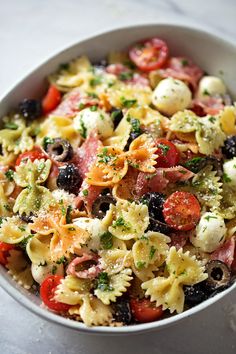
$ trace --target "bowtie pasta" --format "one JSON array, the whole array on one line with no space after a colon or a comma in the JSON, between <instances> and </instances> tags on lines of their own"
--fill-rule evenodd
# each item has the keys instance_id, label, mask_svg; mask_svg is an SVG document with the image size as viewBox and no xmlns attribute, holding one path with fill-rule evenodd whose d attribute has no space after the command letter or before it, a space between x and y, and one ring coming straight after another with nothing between
<instances>
[{"instance_id":1,"label":"bowtie pasta","mask_svg":"<svg viewBox=\"0 0 236 354\"><path fill-rule=\"evenodd\" d=\"M25 288L40 294L43 304L50 310L71 320L83 322L86 326L119 326L159 320L185 311L230 286L236 276L236 108L222 78L208 75L189 58L171 56L167 44L159 38L152 38L133 45L128 52L114 52L109 54L108 59L92 64L85 55L60 65L57 71L49 76L49 88L43 99L24 98L16 109L3 118L0 133L0 262L15 281Z\"/></svg>"}]
</instances>

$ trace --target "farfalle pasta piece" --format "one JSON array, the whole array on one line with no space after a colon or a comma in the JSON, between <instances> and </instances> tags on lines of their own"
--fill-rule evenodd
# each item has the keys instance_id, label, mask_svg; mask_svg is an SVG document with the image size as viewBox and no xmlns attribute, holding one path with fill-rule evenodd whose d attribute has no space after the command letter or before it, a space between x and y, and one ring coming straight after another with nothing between
<instances>
[{"instance_id":1,"label":"farfalle pasta piece","mask_svg":"<svg viewBox=\"0 0 236 354\"><path fill-rule=\"evenodd\" d=\"M37 213L41 210L45 209L54 202L50 191L46 188L40 185L46 181L50 172L51 164L51 160L36 160L33 162L28 159L27 163L23 163L16 167L16 172L14 177L16 184L26 189L21 191L17 198L13 209L14 213L18 212L21 214L25 213L26 215L30 215L30 213Z\"/></svg>"},{"instance_id":2,"label":"farfalle pasta piece","mask_svg":"<svg viewBox=\"0 0 236 354\"><path fill-rule=\"evenodd\" d=\"M49 76L49 81L57 87L62 91L67 91L75 87L81 86L84 82L89 80L92 77L91 64L89 60L86 56L82 56L80 57L75 59L71 61L71 62L60 67L58 72Z\"/></svg>"},{"instance_id":3,"label":"farfalle pasta piece","mask_svg":"<svg viewBox=\"0 0 236 354\"><path fill-rule=\"evenodd\" d=\"M16 155L22 152L33 149L33 139L29 136L30 128L26 128L25 122L21 119L19 115L16 115L12 117L5 117L5 124L6 128L0 130L0 142L3 154L3 156L8 156L9 153L13 153Z\"/></svg>"},{"instance_id":4,"label":"farfalle pasta piece","mask_svg":"<svg viewBox=\"0 0 236 354\"><path fill-rule=\"evenodd\" d=\"M50 251L50 247L51 235L33 234L35 235L30 235L32 236L27 243L26 250L27 253L32 263L37 264L45 264L49 262L50 262L51 258Z\"/></svg>"},{"instance_id":5,"label":"farfalle pasta piece","mask_svg":"<svg viewBox=\"0 0 236 354\"><path fill-rule=\"evenodd\" d=\"M2 222L0 230L0 241L5 242L11 244L16 244L22 241L30 235L30 230L29 226L18 217L16 216L5 218Z\"/></svg>"},{"instance_id":6,"label":"farfalle pasta piece","mask_svg":"<svg viewBox=\"0 0 236 354\"><path fill-rule=\"evenodd\" d=\"M173 132L190 133L196 131L198 127L199 123L197 115L193 112L189 110L185 110L176 113L173 115L170 121L170 130L175 131Z\"/></svg>"},{"instance_id":7,"label":"farfalle pasta piece","mask_svg":"<svg viewBox=\"0 0 236 354\"><path fill-rule=\"evenodd\" d=\"M99 252L99 256L101 257L100 262L101 265L104 270L104 271L110 275L118 274L119 273L124 269L130 266L132 261L132 256L130 251L126 249L122 248L119 249L115 249L105 250Z\"/></svg>"},{"instance_id":8,"label":"farfalle pasta piece","mask_svg":"<svg viewBox=\"0 0 236 354\"><path fill-rule=\"evenodd\" d=\"M12 177L8 178L6 176L9 172L12 173L14 172L11 170L6 170L8 169L3 166L0 166L0 189L2 186L2 194L3 192L5 196L10 196L14 190L15 188L15 183Z\"/></svg>"},{"instance_id":9,"label":"farfalle pasta piece","mask_svg":"<svg viewBox=\"0 0 236 354\"><path fill-rule=\"evenodd\" d=\"M163 234L156 232L149 231L133 244L132 251L135 267L138 269L147 268L151 264L155 264L156 268L157 267L161 266L164 262L169 248L168 244L172 240L167 236Z\"/></svg>"},{"instance_id":10,"label":"farfalle pasta piece","mask_svg":"<svg viewBox=\"0 0 236 354\"><path fill-rule=\"evenodd\" d=\"M62 216L61 211L57 210L51 210L46 218L43 214L34 220L34 221L30 226L32 231L39 233L43 235L53 234L50 243L50 253L52 261L56 261L64 256L68 256L70 252L73 253L83 245L84 245L89 238L89 233L81 228L74 224L66 224L65 216Z\"/></svg>"},{"instance_id":11,"label":"farfalle pasta piece","mask_svg":"<svg viewBox=\"0 0 236 354\"><path fill-rule=\"evenodd\" d=\"M10 207L9 202L7 196L5 194L4 189L2 185L0 185L0 213L1 217L6 217L11 215L11 205Z\"/></svg>"},{"instance_id":12,"label":"farfalle pasta piece","mask_svg":"<svg viewBox=\"0 0 236 354\"><path fill-rule=\"evenodd\" d=\"M68 275L63 279L62 279L60 284L58 285L56 290L55 291L54 299L57 301L71 305L76 305L80 304L81 305L83 301L83 295L88 294L90 291L92 285L90 279L80 279L72 275Z\"/></svg>"},{"instance_id":13,"label":"farfalle pasta piece","mask_svg":"<svg viewBox=\"0 0 236 354\"><path fill-rule=\"evenodd\" d=\"M160 276L143 283L142 288L146 290L145 295L151 297L151 301L155 301L157 306L162 306L163 309L169 309L172 314L175 310L178 314L182 312L184 308L184 296L183 285L193 285L205 280L208 276L205 272L204 274L205 268L202 262L198 261L194 256L190 256L189 252L183 253L182 248L177 251L175 247L171 247L166 260L166 268L169 274L169 277Z\"/></svg>"},{"instance_id":14,"label":"farfalle pasta piece","mask_svg":"<svg viewBox=\"0 0 236 354\"><path fill-rule=\"evenodd\" d=\"M124 150L124 149L127 144L130 134L131 130L131 126L130 121L127 120L127 113L122 119L114 131L112 136L103 141L103 144L106 146L111 146Z\"/></svg>"},{"instance_id":15,"label":"farfalle pasta piece","mask_svg":"<svg viewBox=\"0 0 236 354\"><path fill-rule=\"evenodd\" d=\"M118 297L122 296L124 292L126 292L128 287L131 285L132 276L132 270L128 268L124 268L120 273L114 274L109 277L109 281L108 288L106 289L97 288L94 292L94 293L105 305L109 305L111 302L115 302L117 297Z\"/></svg>"},{"instance_id":16,"label":"farfalle pasta piece","mask_svg":"<svg viewBox=\"0 0 236 354\"><path fill-rule=\"evenodd\" d=\"M193 191L202 205L211 209L211 210L216 209L219 207L222 196L222 183L220 182L220 178L217 174L216 171L212 171L212 166L208 166L198 172L193 178L191 183L193 188L192 193Z\"/></svg>"},{"instance_id":17,"label":"farfalle pasta piece","mask_svg":"<svg viewBox=\"0 0 236 354\"><path fill-rule=\"evenodd\" d=\"M38 135L37 136L36 143L40 145L42 145L43 139L44 137L57 138L59 137L68 140L74 148L78 147L81 141L80 133L79 135L77 131L76 131L74 127L72 118L67 117L63 117L52 115L51 115L47 118L46 118L40 126L40 131Z\"/></svg>"},{"instance_id":18,"label":"farfalle pasta piece","mask_svg":"<svg viewBox=\"0 0 236 354\"><path fill-rule=\"evenodd\" d=\"M125 153L121 150L117 148L111 147L104 147L99 150L97 154L97 158L95 162L88 172L87 175L86 182L91 185L101 186L106 187L112 186L121 180L126 174L128 170L128 164Z\"/></svg>"},{"instance_id":19,"label":"farfalle pasta piece","mask_svg":"<svg viewBox=\"0 0 236 354\"><path fill-rule=\"evenodd\" d=\"M110 88L108 88L107 93L110 104L114 107L119 108L131 108L132 106L139 105L149 105L151 102L151 96L152 92L149 86L132 85L126 84L122 82L118 82Z\"/></svg>"},{"instance_id":20,"label":"farfalle pasta piece","mask_svg":"<svg viewBox=\"0 0 236 354\"><path fill-rule=\"evenodd\" d=\"M155 277L154 273L157 269L156 265L154 264L149 264L146 268L141 266L142 267L136 267L136 266L133 259L132 262L131 267L133 272L137 278L143 282L147 281Z\"/></svg>"},{"instance_id":21,"label":"farfalle pasta piece","mask_svg":"<svg viewBox=\"0 0 236 354\"><path fill-rule=\"evenodd\" d=\"M74 307L70 308L69 313L74 315L75 314L79 315L82 320L87 326L98 325L108 325L112 320L113 315L112 314L112 310L110 306L108 305L103 304L101 300L100 300L94 296L88 294L83 296L83 302L81 306Z\"/></svg>"},{"instance_id":22,"label":"farfalle pasta piece","mask_svg":"<svg viewBox=\"0 0 236 354\"><path fill-rule=\"evenodd\" d=\"M138 170L133 168L134 167L129 166L128 172L125 176L120 182L116 183L112 190L112 193L116 200L123 202L129 200L135 200L136 195L135 194L135 187L137 180L139 172Z\"/></svg>"},{"instance_id":23,"label":"farfalle pasta piece","mask_svg":"<svg viewBox=\"0 0 236 354\"><path fill-rule=\"evenodd\" d=\"M132 108L128 110L127 115L130 119L131 121L134 117L134 119L138 119L140 123L140 125L146 128L151 127L155 125L155 136L160 136L163 132L162 123L166 118L159 112L153 109L146 105L145 106L141 106L136 108Z\"/></svg>"},{"instance_id":24,"label":"farfalle pasta piece","mask_svg":"<svg viewBox=\"0 0 236 354\"><path fill-rule=\"evenodd\" d=\"M149 223L149 219L148 208L146 205L142 204L129 203L128 201L124 202L120 202L118 201L115 207L113 204L110 208L111 208L111 212L113 216L113 220L112 224L108 229L114 236L122 240L137 239L142 236L144 232L147 228Z\"/></svg>"},{"instance_id":25,"label":"farfalle pasta piece","mask_svg":"<svg viewBox=\"0 0 236 354\"><path fill-rule=\"evenodd\" d=\"M9 253L9 257L8 255L7 260L6 268L7 268L9 273L18 284L22 286L26 289L30 289L33 284L33 280L31 272L30 266L21 250L10 250Z\"/></svg>"},{"instance_id":26,"label":"farfalle pasta piece","mask_svg":"<svg viewBox=\"0 0 236 354\"><path fill-rule=\"evenodd\" d=\"M198 144L200 153L208 155L212 154L216 150L223 146L226 136L224 132L222 130L220 123L220 119L217 117L210 116L206 116L199 119L199 123L198 126L196 133L196 140Z\"/></svg>"},{"instance_id":27,"label":"farfalle pasta piece","mask_svg":"<svg viewBox=\"0 0 236 354\"><path fill-rule=\"evenodd\" d=\"M218 114L222 130L227 135L236 135L236 107L234 106L227 106Z\"/></svg>"},{"instance_id":28,"label":"farfalle pasta piece","mask_svg":"<svg viewBox=\"0 0 236 354\"><path fill-rule=\"evenodd\" d=\"M127 154L128 163L133 167L143 172L152 173L154 173L156 170L154 166L157 163L155 159L159 156L154 153L157 151L156 144L153 138L150 136L146 134L142 134L134 140L132 142L130 145L129 150Z\"/></svg>"}]
</instances>

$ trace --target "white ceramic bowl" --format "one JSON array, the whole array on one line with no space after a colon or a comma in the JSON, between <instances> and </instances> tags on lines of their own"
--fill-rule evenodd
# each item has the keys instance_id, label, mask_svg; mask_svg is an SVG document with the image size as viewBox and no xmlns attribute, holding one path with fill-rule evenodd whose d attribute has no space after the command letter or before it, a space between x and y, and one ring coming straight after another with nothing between
<instances>
[{"instance_id":1,"label":"white ceramic bowl","mask_svg":"<svg viewBox=\"0 0 236 354\"><path fill-rule=\"evenodd\" d=\"M222 75L233 97L236 98L236 67L235 63L236 55L236 46L223 39L197 29L182 26L158 24L153 25L143 25L119 29L104 33L82 41L66 49L54 56L32 72L1 99L0 104L0 118L19 103L19 101L26 97L40 97L46 91L46 78L48 74L56 70L59 64L64 63L82 54L87 54L90 59L95 62L105 57L109 51L125 49L138 40L156 36L160 37L167 41L170 51L172 55L185 55L193 60L208 73L219 76ZM38 315L48 320L66 327L72 328L81 332L85 332L101 334L126 334L157 330L175 323L188 317L200 311L213 304L228 293L236 288L236 282L228 289L185 312L162 320L145 324L134 325L126 327L94 327L88 328L84 324L61 317L40 307L41 302L39 298L21 287L10 277L4 268L0 266L0 285L15 299L27 308Z\"/></svg>"}]
</instances>

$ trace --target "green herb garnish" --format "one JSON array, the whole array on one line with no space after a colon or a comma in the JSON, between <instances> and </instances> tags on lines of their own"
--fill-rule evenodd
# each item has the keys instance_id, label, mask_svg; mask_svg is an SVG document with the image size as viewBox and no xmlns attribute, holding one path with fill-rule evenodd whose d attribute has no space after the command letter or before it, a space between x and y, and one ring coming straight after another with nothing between
<instances>
[{"instance_id":1,"label":"green herb garnish","mask_svg":"<svg viewBox=\"0 0 236 354\"><path fill-rule=\"evenodd\" d=\"M152 245L150 251L149 255L149 259L152 260L152 258L153 258L156 251L156 248L153 246Z\"/></svg>"},{"instance_id":2,"label":"green herb garnish","mask_svg":"<svg viewBox=\"0 0 236 354\"><path fill-rule=\"evenodd\" d=\"M225 173L224 172L222 178L225 183L228 183L232 181L232 179Z\"/></svg>"},{"instance_id":3,"label":"green herb garnish","mask_svg":"<svg viewBox=\"0 0 236 354\"><path fill-rule=\"evenodd\" d=\"M120 73L118 76L118 77L121 81L125 81L129 80L133 78L133 73L131 72L122 72L124 73Z\"/></svg>"},{"instance_id":4,"label":"green herb garnish","mask_svg":"<svg viewBox=\"0 0 236 354\"><path fill-rule=\"evenodd\" d=\"M80 127L79 131L80 133L83 138L86 139L87 135L87 129L82 118L80 120L81 129Z\"/></svg>"},{"instance_id":5,"label":"green herb garnish","mask_svg":"<svg viewBox=\"0 0 236 354\"><path fill-rule=\"evenodd\" d=\"M66 223L69 224L72 222L72 218L71 215L72 209L73 209L71 205L70 204L67 208L66 213Z\"/></svg>"},{"instance_id":6,"label":"green herb garnish","mask_svg":"<svg viewBox=\"0 0 236 354\"><path fill-rule=\"evenodd\" d=\"M131 108L133 106L137 103L137 99L126 99L123 95L121 98L120 96L120 101L123 106L123 107L127 108Z\"/></svg>"},{"instance_id":7,"label":"green herb garnish","mask_svg":"<svg viewBox=\"0 0 236 354\"><path fill-rule=\"evenodd\" d=\"M170 147L169 146L162 143L158 143L160 144L157 144L157 147L161 149L163 153L164 156L166 156L168 151L170 150Z\"/></svg>"},{"instance_id":8,"label":"green herb garnish","mask_svg":"<svg viewBox=\"0 0 236 354\"><path fill-rule=\"evenodd\" d=\"M136 262L136 268L140 270L143 269L146 264L147 263L143 261L140 261Z\"/></svg>"},{"instance_id":9,"label":"green herb garnish","mask_svg":"<svg viewBox=\"0 0 236 354\"><path fill-rule=\"evenodd\" d=\"M101 236L100 234L100 238L103 249L111 249L113 245L113 235L108 231L106 232L104 232Z\"/></svg>"},{"instance_id":10,"label":"green herb garnish","mask_svg":"<svg viewBox=\"0 0 236 354\"><path fill-rule=\"evenodd\" d=\"M4 124L4 128L13 130L17 130L19 126L15 123L13 122L7 122Z\"/></svg>"},{"instance_id":11,"label":"green herb garnish","mask_svg":"<svg viewBox=\"0 0 236 354\"><path fill-rule=\"evenodd\" d=\"M9 181L13 181L14 171L10 169L9 170L5 172L5 175Z\"/></svg>"},{"instance_id":12,"label":"green herb garnish","mask_svg":"<svg viewBox=\"0 0 236 354\"><path fill-rule=\"evenodd\" d=\"M101 290L102 291L112 291L113 289L114 288L109 285L109 277L107 273L105 272L101 272L98 277L97 284L96 288Z\"/></svg>"}]
</instances>

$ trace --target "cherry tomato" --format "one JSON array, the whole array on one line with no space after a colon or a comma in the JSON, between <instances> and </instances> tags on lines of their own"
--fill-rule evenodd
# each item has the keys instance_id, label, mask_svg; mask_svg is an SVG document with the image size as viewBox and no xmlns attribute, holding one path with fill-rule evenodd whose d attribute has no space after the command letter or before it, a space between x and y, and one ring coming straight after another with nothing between
<instances>
[{"instance_id":1,"label":"cherry tomato","mask_svg":"<svg viewBox=\"0 0 236 354\"><path fill-rule=\"evenodd\" d=\"M156 158L157 163L156 167L162 167L166 168L175 166L179 163L180 159L180 153L179 151L174 144L166 139L162 138L157 140L157 149L156 153L158 156L157 160Z\"/></svg>"},{"instance_id":2,"label":"cherry tomato","mask_svg":"<svg viewBox=\"0 0 236 354\"><path fill-rule=\"evenodd\" d=\"M40 148L36 147L32 149L34 150L25 152L19 155L16 161L15 166L19 166L21 163L22 162L27 162L27 161L29 158L32 162L37 159L47 159L46 155L43 152Z\"/></svg>"},{"instance_id":3,"label":"cherry tomato","mask_svg":"<svg viewBox=\"0 0 236 354\"><path fill-rule=\"evenodd\" d=\"M7 264L7 257L9 253L8 252L14 248L14 245L8 244L0 241L0 264L5 265Z\"/></svg>"},{"instance_id":4,"label":"cherry tomato","mask_svg":"<svg viewBox=\"0 0 236 354\"><path fill-rule=\"evenodd\" d=\"M57 287L60 283L63 278L63 277L57 275L53 275L48 277L42 282L40 289L40 296L45 305L50 309L59 312L66 312L71 307L70 305L55 301L54 299L55 291Z\"/></svg>"},{"instance_id":5,"label":"cherry tomato","mask_svg":"<svg viewBox=\"0 0 236 354\"><path fill-rule=\"evenodd\" d=\"M158 319L163 315L163 311L161 306L157 307L156 306L154 302L153 304L150 300L146 299L138 300L140 299L131 299L130 304L132 313L136 321L141 322L150 322L154 321Z\"/></svg>"},{"instance_id":6,"label":"cherry tomato","mask_svg":"<svg viewBox=\"0 0 236 354\"><path fill-rule=\"evenodd\" d=\"M188 192L183 192L177 191L170 195L166 200L163 206L163 213L166 223L175 229L178 230L188 231L194 228L199 220L200 216L200 212L201 210L200 205L196 197L192 194Z\"/></svg>"},{"instance_id":7,"label":"cherry tomato","mask_svg":"<svg viewBox=\"0 0 236 354\"><path fill-rule=\"evenodd\" d=\"M61 100L61 94L60 92L55 86L51 85L48 90L45 96L42 101L42 106L44 115L45 114L47 114L53 110L57 107Z\"/></svg>"},{"instance_id":8,"label":"cherry tomato","mask_svg":"<svg viewBox=\"0 0 236 354\"><path fill-rule=\"evenodd\" d=\"M166 61L168 56L168 48L166 43L162 40L158 38L151 38L153 39L144 40L138 43L129 50L129 57L136 65L140 70L148 72L154 70L158 69L162 67Z\"/></svg>"}]
</instances>

